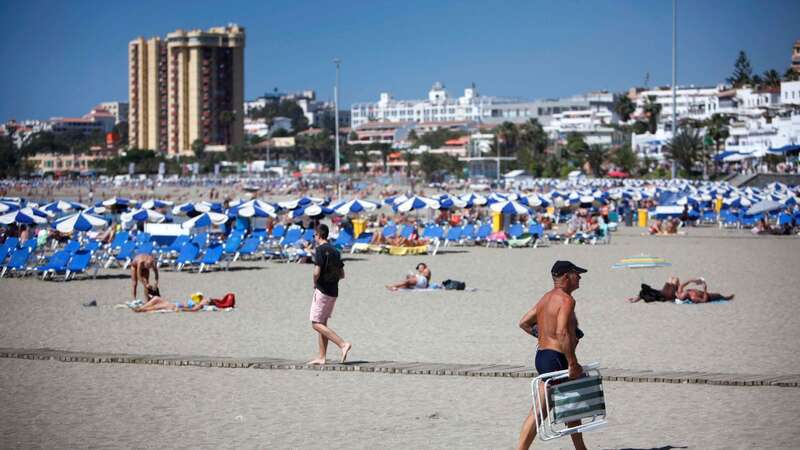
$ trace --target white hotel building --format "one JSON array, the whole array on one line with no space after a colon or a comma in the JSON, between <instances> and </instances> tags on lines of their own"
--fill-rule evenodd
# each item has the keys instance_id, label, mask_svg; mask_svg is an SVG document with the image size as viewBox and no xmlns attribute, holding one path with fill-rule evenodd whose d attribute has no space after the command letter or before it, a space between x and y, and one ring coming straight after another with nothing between
<instances>
[{"instance_id":1,"label":"white hotel building","mask_svg":"<svg viewBox=\"0 0 800 450\"><path fill-rule=\"evenodd\" d=\"M720 150L740 152L757 158L765 155L769 149L779 148L785 145L800 145L800 81L794 82L782 82L780 87L755 89L748 87L737 89L731 89L723 85L712 88L678 88L676 93L677 115L678 120L691 119L701 121L709 118L714 114L721 114L733 117L729 126L729 137ZM636 117L645 121L642 108L648 95L654 95L656 102L662 105L657 133L653 134L646 133L632 136L632 145L635 152L641 157L647 157L658 160L664 160L663 148L672 137L671 124L672 104L670 88L655 90L638 92Z\"/></svg>"},{"instance_id":2,"label":"white hotel building","mask_svg":"<svg viewBox=\"0 0 800 450\"><path fill-rule=\"evenodd\" d=\"M478 95L477 89L473 86L464 90L464 95L456 99L449 98L448 94L443 85L437 81L429 91L427 100L394 100L388 92L381 93L379 101L375 103L356 103L351 106L351 123L353 128L357 128L369 122L444 122L461 121L480 122L491 104L510 101L491 97L482 97Z\"/></svg>"},{"instance_id":3,"label":"white hotel building","mask_svg":"<svg viewBox=\"0 0 800 450\"><path fill-rule=\"evenodd\" d=\"M604 114L611 114L613 119L613 94L606 92L599 92L558 99L545 99L532 101L497 97L481 96L474 85L465 89L463 96L456 98L450 98L443 85L437 81L428 93L428 98L424 100L395 100L388 92L381 93L379 102L357 103L352 105L351 110L352 128L358 128L372 122L470 122L493 125L507 121L519 124L534 118L538 119L542 125L547 125L559 114L571 111L587 111Z\"/></svg>"}]
</instances>

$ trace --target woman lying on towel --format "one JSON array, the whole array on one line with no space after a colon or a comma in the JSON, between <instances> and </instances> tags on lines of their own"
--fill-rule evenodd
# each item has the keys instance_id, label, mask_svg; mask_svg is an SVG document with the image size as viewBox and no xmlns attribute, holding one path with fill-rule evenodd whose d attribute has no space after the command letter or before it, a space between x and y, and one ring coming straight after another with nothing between
<instances>
[{"instance_id":1,"label":"woman lying on towel","mask_svg":"<svg viewBox=\"0 0 800 450\"><path fill-rule=\"evenodd\" d=\"M133 312L148 312L161 311L184 312L197 312L209 306L213 306L219 309L231 308L235 306L235 298L234 294L228 293L221 299L213 299L207 298L200 292L193 294L187 303L171 302L164 299L159 295L157 289L152 291L148 289L148 295L149 299L142 307L133 308Z\"/></svg>"},{"instance_id":2,"label":"woman lying on towel","mask_svg":"<svg viewBox=\"0 0 800 450\"><path fill-rule=\"evenodd\" d=\"M399 283L386 285L386 288L392 291L396 291L400 289L425 289L429 286L431 278L431 271L425 263L419 263L416 267L416 273L409 274L404 281Z\"/></svg>"},{"instance_id":3,"label":"woman lying on towel","mask_svg":"<svg viewBox=\"0 0 800 450\"><path fill-rule=\"evenodd\" d=\"M721 300L731 300L735 297L733 294L726 296L718 293L708 292L706 283L704 278L691 279L682 284L677 277L670 277L660 291L652 288L646 284L642 284L640 292L637 297L628 298L628 302L637 302L643 299L646 303L655 302L672 302L678 300L683 302L700 303L704 303ZM689 284L696 284L702 286L703 290L695 289L685 289Z\"/></svg>"}]
</instances>

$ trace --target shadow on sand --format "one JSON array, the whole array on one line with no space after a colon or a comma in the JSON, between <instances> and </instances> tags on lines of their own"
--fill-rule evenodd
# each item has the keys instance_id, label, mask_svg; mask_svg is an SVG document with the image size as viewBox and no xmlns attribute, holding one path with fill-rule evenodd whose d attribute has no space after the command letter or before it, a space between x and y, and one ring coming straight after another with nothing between
<instances>
[{"instance_id":1,"label":"shadow on sand","mask_svg":"<svg viewBox=\"0 0 800 450\"><path fill-rule=\"evenodd\" d=\"M683 449L690 448L687 446L677 446L668 445L660 447L636 448L620 448L616 450L666 450L679 449Z\"/></svg>"}]
</instances>

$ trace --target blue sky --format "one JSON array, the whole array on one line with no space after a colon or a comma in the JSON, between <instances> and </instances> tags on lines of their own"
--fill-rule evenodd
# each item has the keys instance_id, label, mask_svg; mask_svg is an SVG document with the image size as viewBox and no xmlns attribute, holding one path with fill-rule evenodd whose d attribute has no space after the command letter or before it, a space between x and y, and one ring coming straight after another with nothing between
<instances>
[{"instance_id":1,"label":"blue sky","mask_svg":"<svg viewBox=\"0 0 800 450\"><path fill-rule=\"evenodd\" d=\"M617 92L642 83L649 71L651 86L668 84L671 79L671 0L612 1L600 0L548 1L381 1L174 1L100 2L55 0L15 2L0 0L0 59L0 121L80 115L100 101L127 100L127 42L138 36L162 36L178 28L207 28L233 22L246 27L245 74L245 98L253 98L277 87L281 92L315 88L320 98L332 98L335 56L342 59L341 104L376 100L380 91L389 91L397 98L423 98L434 81L442 81L453 96L474 81L482 94L528 98L550 98L603 89ZM789 65L791 46L800 36L800 2L771 0L679 1L679 84L715 85L729 76L739 49L746 50L757 73L773 67L782 74Z\"/></svg>"}]
</instances>

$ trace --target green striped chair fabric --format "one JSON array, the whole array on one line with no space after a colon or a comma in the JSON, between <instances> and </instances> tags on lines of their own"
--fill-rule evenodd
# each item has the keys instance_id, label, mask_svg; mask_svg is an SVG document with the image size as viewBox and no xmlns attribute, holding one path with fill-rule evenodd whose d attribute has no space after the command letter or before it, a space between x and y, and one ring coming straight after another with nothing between
<instances>
[{"instance_id":1,"label":"green striped chair fabric","mask_svg":"<svg viewBox=\"0 0 800 450\"><path fill-rule=\"evenodd\" d=\"M553 419L557 422L563 423L590 417L605 415L605 406L601 376L590 376L559 384L551 387L551 395L553 411Z\"/></svg>"}]
</instances>

